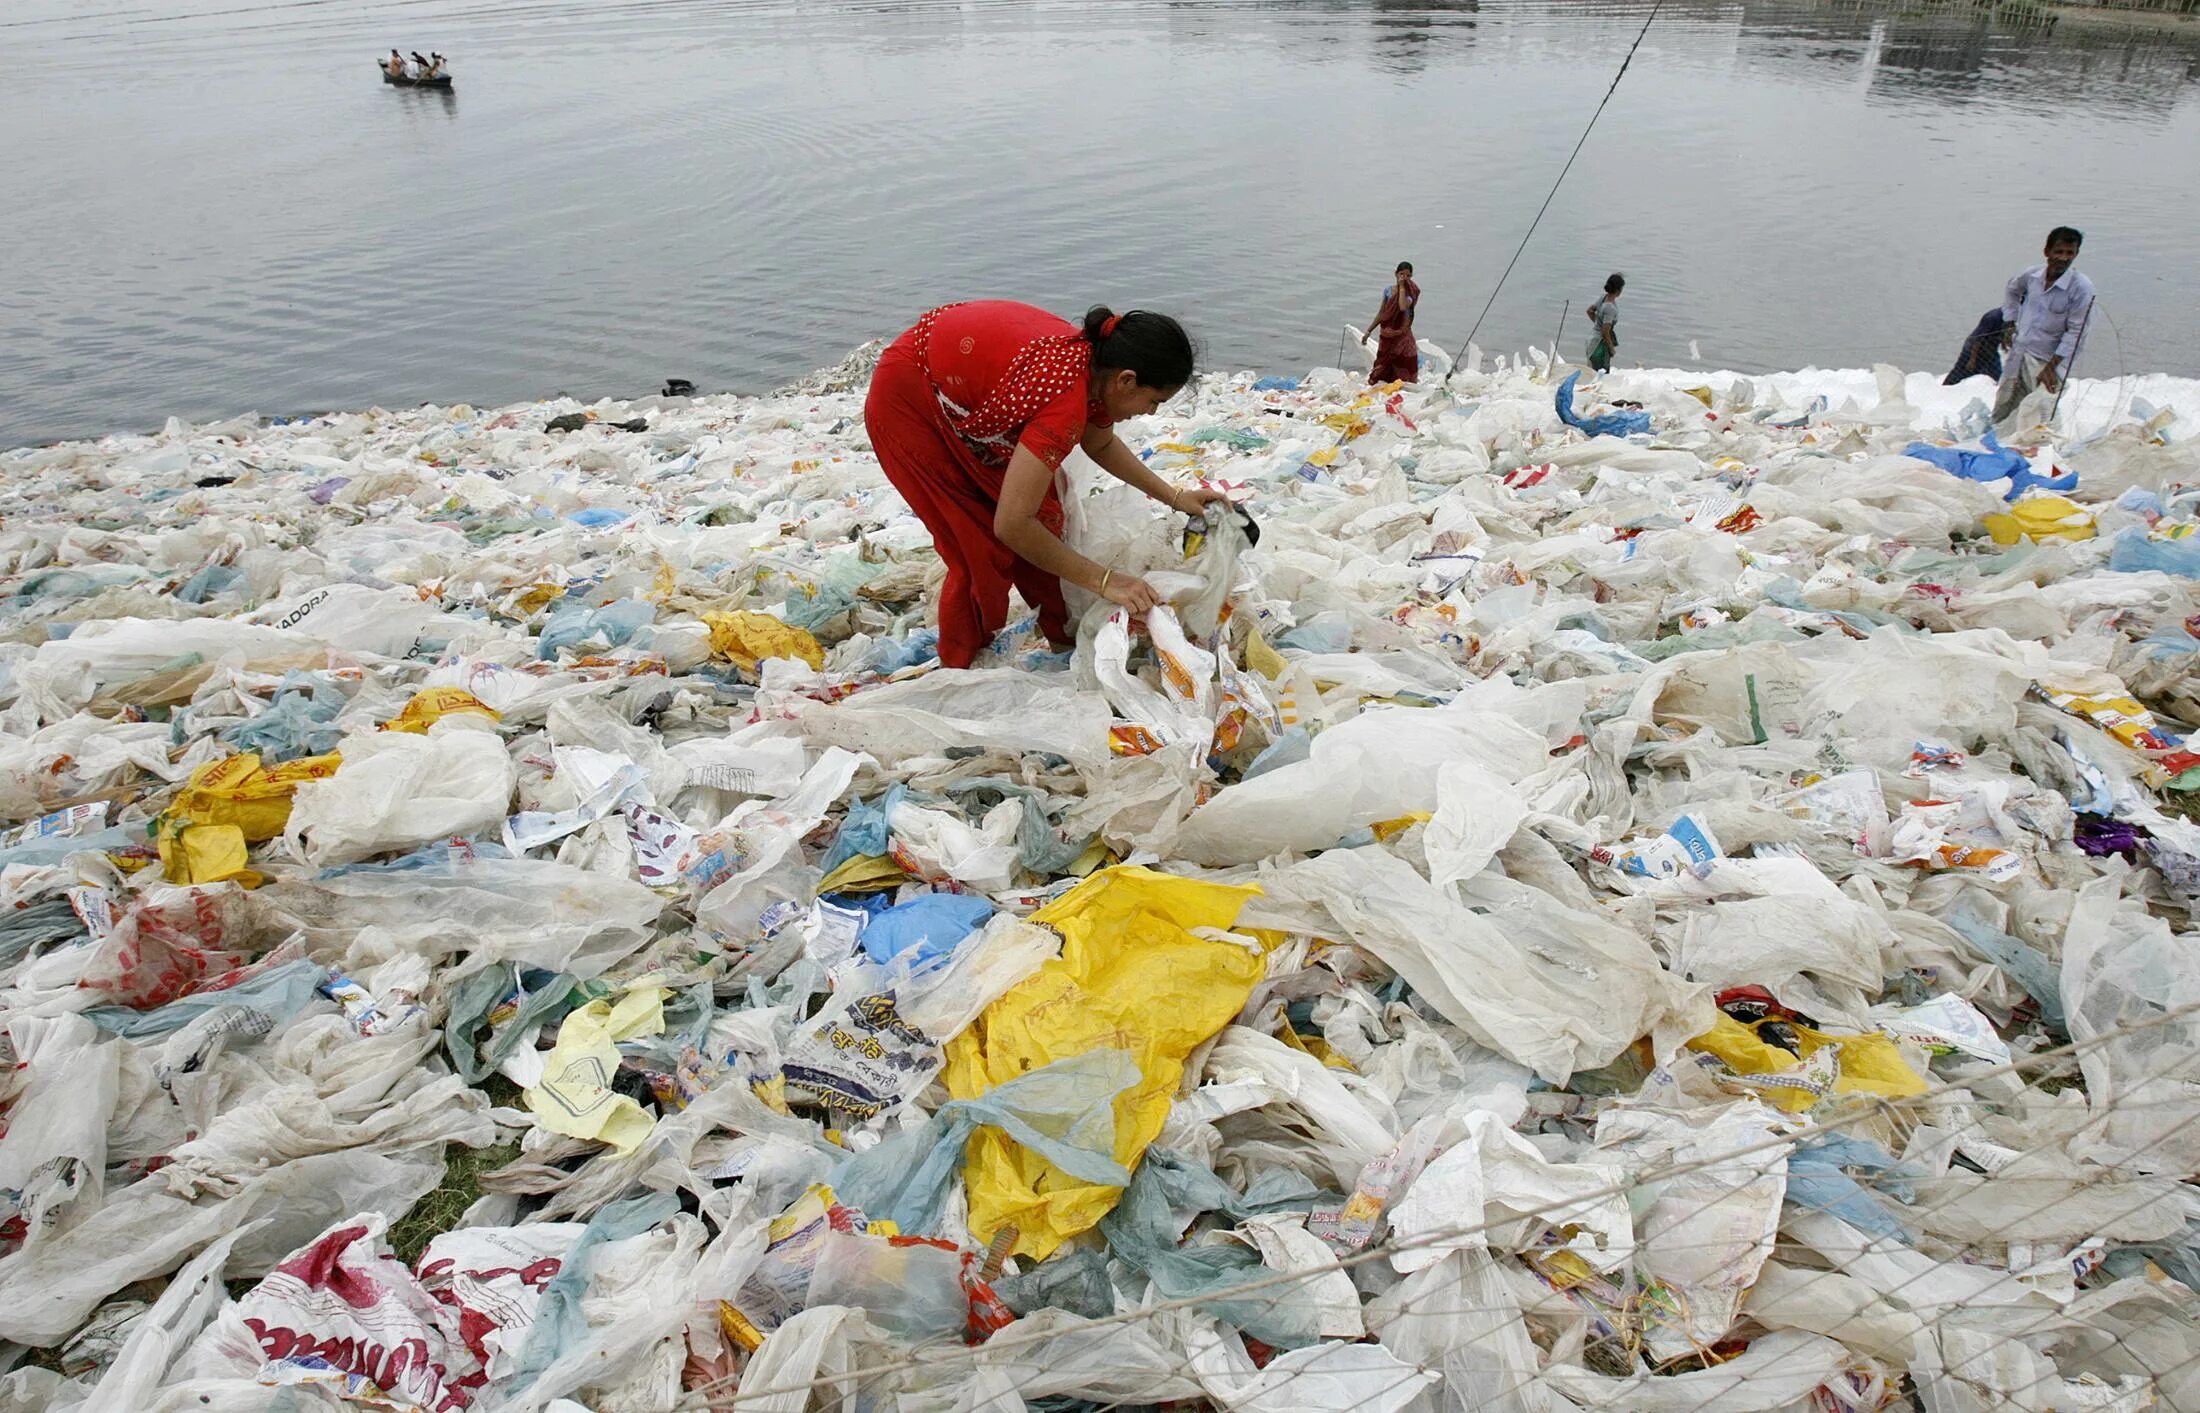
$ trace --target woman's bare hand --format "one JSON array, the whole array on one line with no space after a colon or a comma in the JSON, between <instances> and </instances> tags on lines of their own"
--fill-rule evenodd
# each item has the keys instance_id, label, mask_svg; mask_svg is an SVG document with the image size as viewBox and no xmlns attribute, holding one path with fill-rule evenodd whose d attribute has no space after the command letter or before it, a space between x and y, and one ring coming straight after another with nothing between
<instances>
[{"instance_id":1,"label":"woman's bare hand","mask_svg":"<svg viewBox=\"0 0 2200 1413\"><path fill-rule=\"evenodd\" d=\"M1107 576L1102 595L1109 601L1135 614L1143 614L1161 602L1160 596L1146 580L1133 575L1117 573Z\"/></svg>"}]
</instances>

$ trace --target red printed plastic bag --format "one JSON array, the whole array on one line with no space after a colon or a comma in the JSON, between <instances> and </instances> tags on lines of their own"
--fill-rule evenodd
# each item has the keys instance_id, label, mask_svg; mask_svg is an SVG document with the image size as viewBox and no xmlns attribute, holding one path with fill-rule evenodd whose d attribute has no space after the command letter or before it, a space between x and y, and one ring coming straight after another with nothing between
<instances>
[{"instance_id":1,"label":"red printed plastic bag","mask_svg":"<svg viewBox=\"0 0 2200 1413\"><path fill-rule=\"evenodd\" d=\"M456 1315L459 1337L492 1381L508 1376L533 1324L545 1288L586 1228L581 1223L536 1223L506 1228L468 1228L442 1233L430 1241L416 1265L424 1291Z\"/></svg>"},{"instance_id":2,"label":"red printed plastic bag","mask_svg":"<svg viewBox=\"0 0 2200 1413\"><path fill-rule=\"evenodd\" d=\"M371 1213L344 1222L282 1262L239 1301L239 1314L258 1342L266 1362L256 1376L264 1384L321 1384L341 1398L388 1401L436 1411L468 1408L487 1375L460 1336L460 1311L437 1302L389 1252L383 1237L387 1218Z\"/></svg>"},{"instance_id":3,"label":"red printed plastic bag","mask_svg":"<svg viewBox=\"0 0 2200 1413\"><path fill-rule=\"evenodd\" d=\"M139 1009L159 1007L201 988L203 983L239 967L248 932L244 914L249 901L239 889L224 887L162 890L126 914L88 962L77 983L82 987L106 993L115 1003Z\"/></svg>"}]
</instances>

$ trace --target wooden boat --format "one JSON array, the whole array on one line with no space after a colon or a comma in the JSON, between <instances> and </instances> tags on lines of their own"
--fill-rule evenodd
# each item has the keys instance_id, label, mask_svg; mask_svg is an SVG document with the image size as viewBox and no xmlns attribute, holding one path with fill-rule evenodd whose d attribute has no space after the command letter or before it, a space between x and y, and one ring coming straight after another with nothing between
<instances>
[{"instance_id":1,"label":"wooden boat","mask_svg":"<svg viewBox=\"0 0 2200 1413\"><path fill-rule=\"evenodd\" d=\"M376 66L386 84L404 87L425 87L443 89L450 89L452 85L452 76L448 73L429 78L393 75L379 63Z\"/></svg>"}]
</instances>

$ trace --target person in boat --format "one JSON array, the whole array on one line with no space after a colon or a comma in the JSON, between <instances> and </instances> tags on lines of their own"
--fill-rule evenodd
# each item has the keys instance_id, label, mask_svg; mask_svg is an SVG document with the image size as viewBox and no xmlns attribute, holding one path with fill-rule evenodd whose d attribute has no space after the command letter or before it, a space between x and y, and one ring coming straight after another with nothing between
<instances>
[{"instance_id":1,"label":"person in boat","mask_svg":"<svg viewBox=\"0 0 2200 1413\"><path fill-rule=\"evenodd\" d=\"M864 404L867 431L884 473L929 531L947 570L940 602L940 663L965 668L1005 624L1011 585L1037 610L1039 627L1058 649L1074 642L1062 593L1065 579L1135 614L1153 608L1161 598L1144 579L1088 559L1062 541L1063 513L1054 474L1072 447L1081 447L1104 471L1173 510L1195 515L1221 494L1172 485L1149 469L1114 433L1114 422L1155 412L1192 378L1194 361L1190 340L1176 319L1152 311L1091 308L1080 327L1034 306L1008 301L978 301L933 308L891 345L880 359Z\"/></svg>"},{"instance_id":2,"label":"person in boat","mask_svg":"<svg viewBox=\"0 0 2200 1413\"><path fill-rule=\"evenodd\" d=\"M1419 356L1413 326L1420 291L1413 279L1413 266L1408 262L1400 262L1394 272L1394 284L1385 290L1381 306L1370 329L1379 341L1368 381L1372 384L1394 382L1415 383L1418 379Z\"/></svg>"},{"instance_id":3,"label":"person in boat","mask_svg":"<svg viewBox=\"0 0 2200 1413\"><path fill-rule=\"evenodd\" d=\"M445 68L446 60L440 53L431 51L429 68L424 76L429 79L436 79L441 77Z\"/></svg>"},{"instance_id":4,"label":"person in boat","mask_svg":"<svg viewBox=\"0 0 2200 1413\"><path fill-rule=\"evenodd\" d=\"M386 73L393 78L401 78L406 76L406 62L397 49L393 47L388 58L383 65Z\"/></svg>"},{"instance_id":5,"label":"person in boat","mask_svg":"<svg viewBox=\"0 0 2200 1413\"><path fill-rule=\"evenodd\" d=\"M430 66L429 61L417 51L412 51L410 56L413 63L412 75L416 80L426 77Z\"/></svg>"}]
</instances>

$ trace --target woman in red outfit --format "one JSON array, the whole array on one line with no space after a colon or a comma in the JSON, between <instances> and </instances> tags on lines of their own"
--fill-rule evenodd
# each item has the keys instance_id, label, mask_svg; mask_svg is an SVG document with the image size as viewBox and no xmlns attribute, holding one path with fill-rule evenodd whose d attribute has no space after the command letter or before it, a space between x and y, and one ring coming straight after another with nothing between
<instances>
[{"instance_id":1,"label":"woman in red outfit","mask_svg":"<svg viewBox=\"0 0 2200 1413\"><path fill-rule=\"evenodd\" d=\"M1416 383L1418 378L1419 353L1413 329L1414 317L1420 292L1412 277L1414 267L1408 262L1401 262L1396 268L1394 285L1385 291L1384 300L1372 327L1379 340L1369 379L1371 384L1393 382Z\"/></svg>"},{"instance_id":2,"label":"woman in red outfit","mask_svg":"<svg viewBox=\"0 0 2200 1413\"><path fill-rule=\"evenodd\" d=\"M1057 648L1073 641L1061 590L1065 579L1137 614L1155 606L1159 597L1146 581L1092 561L1064 544L1055 472L1073 446L1080 446L1103 470L1173 509L1193 515L1220 493L1172 486L1146 467L1111 430L1117 420L1150 414L1188 382L1194 369L1190 341L1174 318L1141 310L1118 316L1102 306L1087 312L1082 329L1036 307L1007 301L979 301L935 308L885 350L864 406L868 434L886 476L928 528L947 569L940 610L940 662L965 668L1003 627L1012 584L1037 611L1040 628Z\"/></svg>"}]
</instances>

